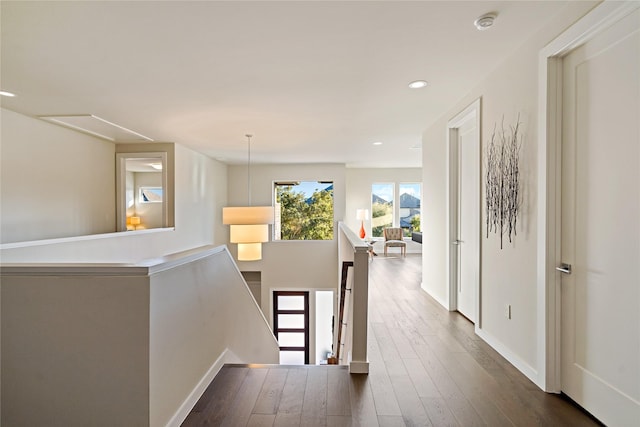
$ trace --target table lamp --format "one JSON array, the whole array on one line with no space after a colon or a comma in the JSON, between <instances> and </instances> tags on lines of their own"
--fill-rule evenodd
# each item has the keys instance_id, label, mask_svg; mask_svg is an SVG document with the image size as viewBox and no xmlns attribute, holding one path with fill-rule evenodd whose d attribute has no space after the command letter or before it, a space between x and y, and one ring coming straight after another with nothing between
<instances>
[{"instance_id":1,"label":"table lamp","mask_svg":"<svg viewBox=\"0 0 640 427\"><path fill-rule=\"evenodd\" d=\"M361 226L359 234L360 238L363 239L365 238L366 234L364 226L364 220L368 220L369 218L369 210L367 209L357 209L357 211L356 215L357 219L361 221Z\"/></svg>"}]
</instances>

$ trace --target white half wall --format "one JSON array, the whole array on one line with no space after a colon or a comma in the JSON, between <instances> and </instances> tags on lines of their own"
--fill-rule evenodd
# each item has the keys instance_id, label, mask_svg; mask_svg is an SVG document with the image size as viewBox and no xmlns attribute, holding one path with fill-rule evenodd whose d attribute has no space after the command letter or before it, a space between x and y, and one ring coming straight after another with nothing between
<instances>
[{"instance_id":1,"label":"white half wall","mask_svg":"<svg viewBox=\"0 0 640 427\"><path fill-rule=\"evenodd\" d=\"M268 325L226 248L222 246L200 248L136 264L23 264L1 267L2 331L2 425L93 426L179 426L224 363L278 363L278 345Z\"/></svg>"},{"instance_id":2,"label":"white half wall","mask_svg":"<svg viewBox=\"0 0 640 427\"><path fill-rule=\"evenodd\" d=\"M64 276L28 274L2 277L2 425L54 426L107 425L149 426L149 281L147 277L110 277L95 275Z\"/></svg>"}]
</instances>

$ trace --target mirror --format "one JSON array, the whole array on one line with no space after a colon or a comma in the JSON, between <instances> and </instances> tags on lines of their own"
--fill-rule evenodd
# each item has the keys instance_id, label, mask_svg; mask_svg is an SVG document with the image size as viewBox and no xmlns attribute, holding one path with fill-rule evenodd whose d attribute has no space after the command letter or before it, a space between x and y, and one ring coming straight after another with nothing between
<instances>
[{"instance_id":1,"label":"mirror","mask_svg":"<svg viewBox=\"0 0 640 427\"><path fill-rule=\"evenodd\" d=\"M116 231L130 231L154 228L161 228L166 226L166 203L163 197L163 191L166 187L166 153L157 152L155 153L116 153L116 160L117 201L116 206Z\"/></svg>"},{"instance_id":2,"label":"mirror","mask_svg":"<svg viewBox=\"0 0 640 427\"><path fill-rule=\"evenodd\" d=\"M116 153L116 195L117 199L116 208L116 231L130 231L157 228L173 227L169 213L169 201L171 192L168 186L167 152L128 152L126 153Z\"/></svg>"}]
</instances>

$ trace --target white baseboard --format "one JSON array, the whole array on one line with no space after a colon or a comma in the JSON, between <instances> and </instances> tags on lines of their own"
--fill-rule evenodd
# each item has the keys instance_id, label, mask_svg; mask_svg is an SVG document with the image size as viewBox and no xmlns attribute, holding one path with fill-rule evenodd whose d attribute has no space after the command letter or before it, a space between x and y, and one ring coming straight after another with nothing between
<instances>
[{"instance_id":1,"label":"white baseboard","mask_svg":"<svg viewBox=\"0 0 640 427\"><path fill-rule=\"evenodd\" d=\"M475 333L493 348L502 356L535 384L542 389L539 383L538 385L539 374L537 370L527 363L514 353L506 346L490 334L482 329L477 328Z\"/></svg>"},{"instance_id":2,"label":"white baseboard","mask_svg":"<svg viewBox=\"0 0 640 427\"><path fill-rule=\"evenodd\" d=\"M167 424L168 427L178 427L182 424L206 389L225 363L239 363L240 361L236 355L228 349L225 349L194 388L171 419Z\"/></svg>"},{"instance_id":3,"label":"white baseboard","mask_svg":"<svg viewBox=\"0 0 640 427\"><path fill-rule=\"evenodd\" d=\"M494 349L535 384L539 387L544 390L544 388L539 381L539 372L534 368L519 357L501 342L481 328L475 327L475 333ZM428 291L421 282L421 288L425 292L446 309L449 310L448 303L446 303Z\"/></svg>"},{"instance_id":4,"label":"white baseboard","mask_svg":"<svg viewBox=\"0 0 640 427\"><path fill-rule=\"evenodd\" d=\"M446 302L434 295L425 287L423 282L421 282L420 286L422 290L426 293L442 306L444 308L449 311L449 306L448 302Z\"/></svg>"}]
</instances>

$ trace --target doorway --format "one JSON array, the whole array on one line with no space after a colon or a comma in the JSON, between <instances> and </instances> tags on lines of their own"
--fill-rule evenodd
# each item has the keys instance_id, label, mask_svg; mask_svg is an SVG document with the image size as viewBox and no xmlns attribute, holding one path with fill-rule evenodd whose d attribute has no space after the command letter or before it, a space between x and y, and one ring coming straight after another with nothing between
<instances>
[{"instance_id":1,"label":"doorway","mask_svg":"<svg viewBox=\"0 0 640 427\"><path fill-rule=\"evenodd\" d=\"M543 249L539 273L539 305L544 308L542 319L550 328L544 328L546 370L545 389L564 392L607 425L633 425L640 417L640 251L640 145L640 130L637 119L640 114L640 5L630 2L601 5L544 49L541 56L544 83L542 124L545 137L539 155L541 169L540 232L547 235L538 237Z\"/></svg>"},{"instance_id":2,"label":"doorway","mask_svg":"<svg viewBox=\"0 0 640 427\"><path fill-rule=\"evenodd\" d=\"M309 306L309 291L273 291L273 298L274 328L274 334L279 343L280 351L280 364L290 365L299 364L309 364L310 345Z\"/></svg>"},{"instance_id":3,"label":"doorway","mask_svg":"<svg viewBox=\"0 0 640 427\"><path fill-rule=\"evenodd\" d=\"M450 310L459 312L479 327L480 251L480 112L481 104L479 98L448 122L448 139L449 171L448 175L449 183L448 247L449 298Z\"/></svg>"},{"instance_id":4,"label":"doorway","mask_svg":"<svg viewBox=\"0 0 640 427\"><path fill-rule=\"evenodd\" d=\"M175 145L171 143L155 143L151 144L139 143L118 143L116 147L115 159L116 163L116 231L139 230L153 228L163 228L174 227L175 211Z\"/></svg>"}]
</instances>

